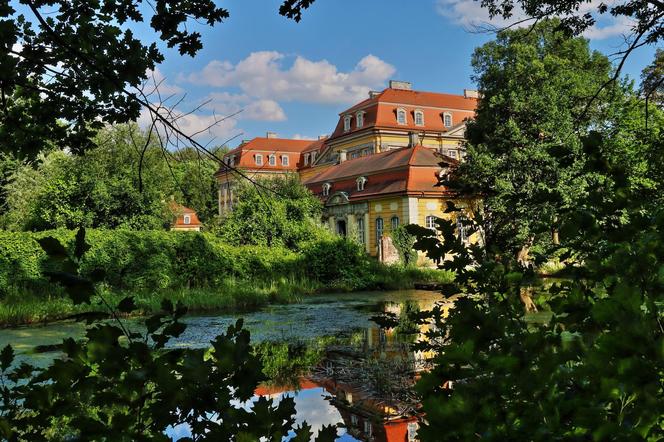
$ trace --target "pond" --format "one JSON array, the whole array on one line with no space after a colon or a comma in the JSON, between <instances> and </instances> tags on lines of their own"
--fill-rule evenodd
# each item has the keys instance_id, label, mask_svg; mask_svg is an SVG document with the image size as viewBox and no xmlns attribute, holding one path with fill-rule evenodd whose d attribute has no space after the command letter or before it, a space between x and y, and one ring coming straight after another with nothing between
<instances>
[{"instance_id":1,"label":"pond","mask_svg":"<svg viewBox=\"0 0 664 442\"><path fill-rule=\"evenodd\" d=\"M407 344L395 338L395 334L381 329L370 319L377 314L386 312L398 315L406 308L429 309L444 299L437 292L409 290L398 291L319 295L306 298L300 303L268 306L254 312L194 315L184 318L188 327L184 334L172 342L172 346L207 347L212 339L240 317L244 318L244 326L251 332L252 342L279 342L299 343L332 336L354 342L352 358L347 358L348 346L328 350L328 361L307 376L296 380L295 385L283 386L274 383L259 387L256 395L267 395L278 400L287 395L294 397L299 421L306 420L315 430L323 425L340 424L338 441L375 440L379 441L408 440L406 435L415 433L417 416L407 396L412 376L398 377L397 372L412 373L413 366L424 356L411 353ZM12 343L18 354L17 359L44 366L55 356L54 352L34 352L35 347L59 344L66 337L82 336L84 326L78 323L61 322L40 326L33 326L1 330L0 335L0 348ZM381 384L381 389L388 389L391 402L380 401L366 393L373 379L361 379L353 370L365 371L367 364L374 364L377 360L388 377ZM187 428L169 429L169 434L174 438L186 436ZM127 321L131 327L140 328L140 318ZM358 350L363 356L358 359Z\"/></svg>"}]
</instances>

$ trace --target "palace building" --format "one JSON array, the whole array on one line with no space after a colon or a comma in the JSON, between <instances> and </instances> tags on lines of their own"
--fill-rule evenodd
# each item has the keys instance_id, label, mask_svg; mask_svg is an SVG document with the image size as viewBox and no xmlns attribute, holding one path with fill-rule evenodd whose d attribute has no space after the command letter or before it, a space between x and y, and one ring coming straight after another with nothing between
<instances>
[{"instance_id":1,"label":"palace building","mask_svg":"<svg viewBox=\"0 0 664 442\"><path fill-rule=\"evenodd\" d=\"M471 203L438 184L440 177L465 158L463 142L466 122L474 117L478 99L478 92L465 90L463 95L456 95L417 91L407 82L391 81L388 88L380 92L370 92L368 98L340 113L335 129L330 136L311 141L280 139L269 132L267 138L257 138L243 143L224 157L229 166L238 167L247 176L273 176L277 174L298 173L303 184L320 197L325 206L324 221L338 234L352 236L365 245L367 252L387 261L384 238L399 225L413 223L433 228L435 219L450 217L445 212L447 201L454 201L458 208ZM233 208L233 182L238 179L237 173L223 166L216 174L219 185L219 213Z\"/></svg>"}]
</instances>

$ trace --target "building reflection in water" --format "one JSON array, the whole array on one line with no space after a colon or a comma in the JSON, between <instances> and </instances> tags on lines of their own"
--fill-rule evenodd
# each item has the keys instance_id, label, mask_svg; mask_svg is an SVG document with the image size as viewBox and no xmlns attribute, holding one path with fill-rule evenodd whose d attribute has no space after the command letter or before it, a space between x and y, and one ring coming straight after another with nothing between
<instances>
[{"instance_id":1,"label":"building reflection in water","mask_svg":"<svg viewBox=\"0 0 664 442\"><path fill-rule=\"evenodd\" d=\"M412 388L423 370L427 369L431 354L412 350L412 343L427 339L427 332L432 329L433 324L413 322L409 317L419 309L432 309L433 301L427 305L409 301L400 303L387 303L381 306L381 312L388 320L390 327L372 326L362 331L362 340L351 345L327 347L326 358L305 378L301 378L296 389L301 393L295 393L292 387L261 386L255 393L277 398L287 394L295 394L296 408L299 395L307 391L325 392L325 399L338 413L322 413L331 419L326 422L310 422L298 411L298 420L303 418L313 425L340 424L339 441L412 442L417 441L418 422L422 419L419 403ZM445 315L451 304L444 304L443 308ZM311 404L323 410L324 406Z\"/></svg>"}]
</instances>

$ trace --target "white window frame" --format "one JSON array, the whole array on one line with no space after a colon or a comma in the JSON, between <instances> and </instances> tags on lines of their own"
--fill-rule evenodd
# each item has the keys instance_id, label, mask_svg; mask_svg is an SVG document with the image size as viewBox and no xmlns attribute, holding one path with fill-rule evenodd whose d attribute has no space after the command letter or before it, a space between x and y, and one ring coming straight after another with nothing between
<instances>
[{"instance_id":1,"label":"white window frame","mask_svg":"<svg viewBox=\"0 0 664 442\"><path fill-rule=\"evenodd\" d=\"M343 117L344 128L344 132L349 132L351 129L351 121L352 117L351 115L347 115Z\"/></svg>"},{"instance_id":2,"label":"white window frame","mask_svg":"<svg viewBox=\"0 0 664 442\"><path fill-rule=\"evenodd\" d=\"M378 245L379 243L384 231L384 221L382 217L378 217L377 219L376 217L376 227L375 225L376 241Z\"/></svg>"},{"instance_id":3,"label":"white window frame","mask_svg":"<svg viewBox=\"0 0 664 442\"><path fill-rule=\"evenodd\" d=\"M358 426L359 422L358 416L354 414L351 414L351 426L356 427Z\"/></svg>"},{"instance_id":4,"label":"white window frame","mask_svg":"<svg viewBox=\"0 0 664 442\"><path fill-rule=\"evenodd\" d=\"M424 126L424 113L423 111L418 109L418 110L415 111L414 114L415 125L422 126ZM420 119L419 123L418 121L418 116Z\"/></svg>"},{"instance_id":5,"label":"white window frame","mask_svg":"<svg viewBox=\"0 0 664 442\"><path fill-rule=\"evenodd\" d=\"M311 164L313 165L315 161L317 156L317 152L313 151L315 152L311 152Z\"/></svg>"},{"instance_id":6,"label":"white window frame","mask_svg":"<svg viewBox=\"0 0 664 442\"><path fill-rule=\"evenodd\" d=\"M289 166L289 156L287 155L282 155L281 158L281 162L282 166L287 167Z\"/></svg>"},{"instance_id":7,"label":"white window frame","mask_svg":"<svg viewBox=\"0 0 664 442\"><path fill-rule=\"evenodd\" d=\"M397 113L396 115L397 119L397 123L401 125L407 125L407 113L405 109L403 108L397 108ZM400 115L403 115L403 121L400 121Z\"/></svg>"},{"instance_id":8,"label":"white window frame","mask_svg":"<svg viewBox=\"0 0 664 442\"><path fill-rule=\"evenodd\" d=\"M364 218L362 217L358 217L357 220L357 230L360 244L365 244L365 227Z\"/></svg>"},{"instance_id":9,"label":"white window frame","mask_svg":"<svg viewBox=\"0 0 664 442\"><path fill-rule=\"evenodd\" d=\"M437 217L433 215L427 215L425 218L425 227L432 230L436 231L436 221Z\"/></svg>"},{"instance_id":10,"label":"white window frame","mask_svg":"<svg viewBox=\"0 0 664 442\"><path fill-rule=\"evenodd\" d=\"M304 164L306 167L309 163L310 155L309 153L305 153L304 156Z\"/></svg>"},{"instance_id":11,"label":"white window frame","mask_svg":"<svg viewBox=\"0 0 664 442\"><path fill-rule=\"evenodd\" d=\"M453 123L452 114L449 112L445 112L443 115L443 122L445 127L448 128L452 127ZM449 125L448 122L448 117L449 119Z\"/></svg>"},{"instance_id":12,"label":"white window frame","mask_svg":"<svg viewBox=\"0 0 664 442\"><path fill-rule=\"evenodd\" d=\"M187 214L188 215L184 215L183 218L184 224L187 225L191 224L191 216Z\"/></svg>"},{"instance_id":13,"label":"white window frame","mask_svg":"<svg viewBox=\"0 0 664 442\"><path fill-rule=\"evenodd\" d=\"M364 125L364 116L365 112L364 111L360 111L356 113L356 126L358 129L363 127Z\"/></svg>"},{"instance_id":14,"label":"white window frame","mask_svg":"<svg viewBox=\"0 0 664 442\"><path fill-rule=\"evenodd\" d=\"M332 186L331 185L330 183L324 183L322 186L323 197L324 196L329 196L330 191Z\"/></svg>"},{"instance_id":15,"label":"white window frame","mask_svg":"<svg viewBox=\"0 0 664 442\"><path fill-rule=\"evenodd\" d=\"M364 421L364 434L368 437L372 437L372 425L370 420L365 418Z\"/></svg>"},{"instance_id":16,"label":"white window frame","mask_svg":"<svg viewBox=\"0 0 664 442\"><path fill-rule=\"evenodd\" d=\"M458 159L458 155L457 150L453 149L448 149L447 152L447 156L451 158Z\"/></svg>"},{"instance_id":17,"label":"white window frame","mask_svg":"<svg viewBox=\"0 0 664 442\"><path fill-rule=\"evenodd\" d=\"M400 221L398 216L396 215L395 215L391 217L391 228L393 231L397 228L399 227Z\"/></svg>"},{"instance_id":18,"label":"white window frame","mask_svg":"<svg viewBox=\"0 0 664 442\"><path fill-rule=\"evenodd\" d=\"M256 154L255 157L255 164L258 166L262 166L263 164L263 155L261 154Z\"/></svg>"},{"instance_id":19,"label":"white window frame","mask_svg":"<svg viewBox=\"0 0 664 442\"><path fill-rule=\"evenodd\" d=\"M276 166L276 155L272 154L271 153L268 157L268 162L270 166Z\"/></svg>"},{"instance_id":20,"label":"white window frame","mask_svg":"<svg viewBox=\"0 0 664 442\"><path fill-rule=\"evenodd\" d=\"M363 177L358 177L356 181L357 187L357 191L363 191L365 187L366 182L368 181L367 178L362 176Z\"/></svg>"}]
</instances>

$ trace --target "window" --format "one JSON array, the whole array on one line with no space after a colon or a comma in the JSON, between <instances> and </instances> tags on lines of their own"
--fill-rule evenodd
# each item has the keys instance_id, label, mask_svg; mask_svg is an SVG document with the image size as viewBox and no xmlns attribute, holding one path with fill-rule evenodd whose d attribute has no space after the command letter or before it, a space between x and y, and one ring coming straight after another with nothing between
<instances>
[{"instance_id":1,"label":"window","mask_svg":"<svg viewBox=\"0 0 664 442\"><path fill-rule=\"evenodd\" d=\"M399 227L399 220L398 216L393 216L391 219L391 227L393 231Z\"/></svg>"},{"instance_id":2,"label":"window","mask_svg":"<svg viewBox=\"0 0 664 442\"><path fill-rule=\"evenodd\" d=\"M351 154L351 159L355 159L359 157L360 156L360 152L356 151Z\"/></svg>"},{"instance_id":3,"label":"window","mask_svg":"<svg viewBox=\"0 0 664 442\"><path fill-rule=\"evenodd\" d=\"M235 163L235 156L228 156L226 160L227 164L229 167L233 167Z\"/></svg>"},{"instance_id":4,"label":"window","mask_svg":"<svg viewBox=\"0 0 664 442\"><path fill-rule=\"evenodd\" d=\"M255 164L258 166L262 166L263 164L263 156L260 154L256 154L255 157Z\"/></svg>"},{"instance_id":5,"label":"window","mask_svg":"<svg viewBox=\"0 0 664 442\"><path fill-rule=\"evenodd\" d=\"M322 187L323 192L323 196L328 196L331 188L331 184L329 183L324 183Z\"/></svg>"},{"instance_id":6,"label":"window","mask_svg":"<svg viewBox=\"0 0 664 442\"><path fill-rule=\"evenodd\" d=\"M419 126L423 126L424 124L424 115L423 111L419 110L416 110L414 114L415 118L415 124Z\"/></svg>"},{"instance_id":7,"label":"window","mask_svg":"<svg viewBox=\"0 0 664 442\"><path fill-rule=\"evenodd\" d=\"M367 183L367 178L365 177L360 177L356 180L357 186L357 190L359 191L363 191L365 187L366 181Z\"/></svg>"},{"instance_id":8,"label":"window","mask_svg":"<svg viewBox=\"0 0 664 442\"><path fill-rule=\"evenodd\" d=\"M351 414L351 425L355 427L357 427L359 422L357 415L353 414Z\"/></svg>"},{"instance_id":9,"label":"window","mask_svg":"<svg viewBox=\"0 0 664 442\"><path fill-rule=\"evenodd\" d=\"M452 158L456 159L458 158L457 151L453 149L448 149L447 152L447 156L451 157Z\"/></svg>"},{"instance_id":10,"label":"window","mask_svg":"<svg viewBox=\"0 0 664 442\"><path fill-rule=\"evenodd\" d=\"M313 165L315 161L317 156L317 152L312 152L311 155L311 164Z\"/></svg>"},{"instance_id":11,"label":"window","mask_svg":"<svg viewBox=\"0 0 664 442\"><path fill-rule=\"evenodd\" d=\"M344 131L346 132L350 131L351 127L351 122L352 116L348 115L347 114L344 118Z\"/></svg>"},{"instance_id":12,"label":"window","mask_svg":"<svg viewBox=\"0 0 664 442\"><path fill-rule=\"evenodd\" d=\"M359 242L362 244L365 244L365 227L364 218L358 218L357 221L357 230Z\"/></svg>"},{"instance_id":13,"label":"window","mask_svg":"<svg viewBox=\"0 0 664 442\"><path fill-rule=\"evenodd\" d=\"M271 166L275 166L276 164L276 156L272 154L273 155L269 155L269 165Z\"/></svg>"},{"instance_id":14,"label":"window","mask_svg":"<svg viewBox=\"0 0 664 442\"><path fill-rule=\"evenodd\" d=\"M398 124L400 124L404 125L407 123L406 118L406 112L404 109L400 108L398 109L397 110L397 120Z\"/></svg>"},{"instance_id":15,"label":"window","mask_svg":"<svg viewBox=\"0 0 664 442\"><path fill-rule=\"evenodd\" d=\"M364 432L366 436L371 437L372 435L372 427L371 422L367 419L365 419L364 422Z\"/></svg>"},{"instance_id":16,"label":"window","mask_svg":"<svg viewBox=\"0 0 664 442\"><path fill-rule=\"evenodd\" d=\"M305 154L304 155L304 164L305 166L309 164L310 155L311 154L307 153Z\"/></svg>"},{"instance_id":17,"label":"window","mask_svg":"<svg viewBox=\"0 0 664 442\"><path fill-rule=\"evenodd\" d=\"M451 127L452 127L452 115L449 113L445 113L444 116L444 126L448 128Z\"/></svg>"},{"instance_id":18,"label":"window","mask_svg":"<svg viewBox=\"0 0 664 442\"><path fill-rule=\"evenodd\" d=\"M408 442L416 442L417 440L417 432L419 425L415 422L409 422L407 426L408 438Z\"/></svg>"},{"instance_id":19,"label":"window","mask_svg":"<svg viewBox=\"0 0 664 442\"><path fill-rule=\"evenodd\" d=\"M184 215L184 224L191 224L191 219L190 215Z\"/></svg>"},{"instance_id":20,"label":"window","mask_svg":"<svg viewBox=\"0 0 664 442\"><path fill-rule=\"evenodd\" d=\"M289 159L288 155L282 155L281 159L282 165L283 166L289 166Z\"/></svg>"},{"instance_id":21,"label":"window","mask_svg":"<svg viewBox=\"0 0 664 442\"><path fill-rule=\"evenodd\" d=\"M457 235L460 241L464 243L468 242L467 233L467 219L464 214L459 214L456 219Z\"/></svg>"},{"instance_id":22,"label":"window","mask_svg":"<svg viewBox=\"0 0 664 442\"><path fill-rule=\"evenodd\" d=\"M356 126L357 128L361 128L363 127L364 119L363 121L364 113L365 112L361 111L356 113Z\"/></svg>"},{"instance_id":23,"label":"window","mask_svg":"<svg viewBox=\"0 0 664 442\"><path fill-rule=\"evenodd\" d=\"M384 223L382 218L377 218L376 221L376 242L379 243L381 238L383 234Z\"/></svg>"},{"instance_id":24,"label":"window","mask_svg":"<svg viewBox=\"0 0 664 442\"><path fill-rule=\"evenodd\" d=\"M436 228L436 223L435 225L436 217L432 215L430 215L426 217L425 222L425 227L429 229L435 230Z\"/></svg>"}]
</instances>

